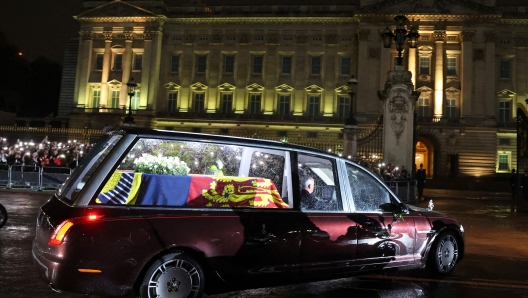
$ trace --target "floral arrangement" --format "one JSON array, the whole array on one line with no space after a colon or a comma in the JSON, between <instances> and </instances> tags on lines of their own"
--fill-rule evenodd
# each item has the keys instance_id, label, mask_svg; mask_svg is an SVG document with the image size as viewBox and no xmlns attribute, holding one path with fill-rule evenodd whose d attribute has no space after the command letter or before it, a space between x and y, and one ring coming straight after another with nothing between
<instances>
[{"instance_id":1,"label":"floral arrangement","mask_svg":"<svg viewBox=\"0 0 528 298\"><path fill-rule=\"evenodd\" d=\"M141 157L134 159L134 170L137 172L153 174L157 174L179 176L187 175L189 173L190 169L185 162L180 160L177 156L172 156L166 157L160 156L156 156L149 154L144 153Z\"/></svg>"}]
</instances>

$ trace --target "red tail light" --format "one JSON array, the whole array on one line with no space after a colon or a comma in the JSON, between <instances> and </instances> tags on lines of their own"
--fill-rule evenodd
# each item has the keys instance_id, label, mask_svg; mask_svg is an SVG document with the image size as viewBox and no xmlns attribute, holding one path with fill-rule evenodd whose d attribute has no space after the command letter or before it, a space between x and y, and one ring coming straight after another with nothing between
<instances>
[{"instance_id":1,"label":"red tail light","mask_svg":"<svg viewBox=\"0 0 528 298\"><path fill-rule=\"evenodd\" d=\"M57 246L61 245L66 235L72 226L81 222L87 222L85 221L93 222L103 217L99 215L90 214L90 215L81 218L69 219L64 221L56 227L48 242L48 244L53 246Z\"/></svg>"}]
</instances>

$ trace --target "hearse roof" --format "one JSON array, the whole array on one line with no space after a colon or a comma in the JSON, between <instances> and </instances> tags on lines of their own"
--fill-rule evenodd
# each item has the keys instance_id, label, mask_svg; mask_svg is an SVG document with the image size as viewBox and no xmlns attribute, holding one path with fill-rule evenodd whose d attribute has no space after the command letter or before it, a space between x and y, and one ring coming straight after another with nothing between
<instances>
[{"instance_id":1,"label":"hearse roof","mask_svg":"<svg viewBox=\"0 0 528 298\"><path fill-rule=\"evenodd\" d=\"M286 149L305 151L308 151L329 156L336 157L336 155L326 152L322 150L306 146L271 140L258 139L242 137L209 134L177 131L156 129L141 128L135 127L119 127L107 132L107 134L134 134L144 136L156 136L177 137L181 138L204 139L215 141L219 141L228 143L233 142L265 146L280 147Z\"/></svg>"}]
</instances>

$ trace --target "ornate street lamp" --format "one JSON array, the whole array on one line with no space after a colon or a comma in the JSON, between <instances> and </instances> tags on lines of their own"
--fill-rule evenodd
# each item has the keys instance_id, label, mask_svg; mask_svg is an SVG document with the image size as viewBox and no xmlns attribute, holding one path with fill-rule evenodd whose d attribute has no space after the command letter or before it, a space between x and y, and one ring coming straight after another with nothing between
<instances>
[{"instance_id":1,"label":"ornate street lamp","mask_svg":"<svg viewBox=\"0 0 528 298\"><path fill-rule=\"evenodd\" d=\"M384 48L390 48L392 44L393 39L396 43L396 48L398 52L397 63L398 65L402 65L403 58L402 57L402 53L405 40L408 39L408 45L412 48L416 48L419 35L417 30L413 26L408 32L405 28L405 22L409 20L400 12L394 19L396 22L396 28L393 33L393 31L387 27L381 34L383 42Z\"/></svg>"},{"instance_id":2,"label":"ornate street lamp","mask_svg":"<svg viewBox=\"0 0 528 298\"><path fill-rule=\"evenodd\" d=\"M357 121L355 118L354 105L353 101L354 97L357 92L358 80L352 75L351 79L347 81L348 91L348 92L350 96L350 105L349 116L346 120L345 125L357 125Z\"/></svg>"},{"instance_id":3,"label":"ornate street lamp","mask_svg":"<svg viewBox=\"0 0 528 298\"><path fill-rule=\"evenodd\" d=\"M124 120L124 124L130 125L134 125L135 124L134 119L132 115L132 98L135 94L135 90L137 86L137 84L132 77L126 84L128 88L128 93L130 100L128 112L128 114L125 118Z\"/></svg>"}]
</instances>

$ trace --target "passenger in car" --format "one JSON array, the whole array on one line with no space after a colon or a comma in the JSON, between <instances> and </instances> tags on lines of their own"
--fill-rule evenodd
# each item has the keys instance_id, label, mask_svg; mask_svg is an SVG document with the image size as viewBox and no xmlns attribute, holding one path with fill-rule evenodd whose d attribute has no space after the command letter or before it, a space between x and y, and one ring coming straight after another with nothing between
<instances>
[{"instance_id":1,"label":"passenger in car","mask_svg":"<svg viewBox=\"0 0 528 298\"><path fill-rule=\"evenodd\" d=\"M316 207L317 199L313 196L313 192L315 187L315 181L312 177L308 176L306 176L301 178L301 210L311 210L316 209Z\"/></svg>"}]
</instances>

